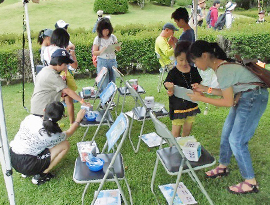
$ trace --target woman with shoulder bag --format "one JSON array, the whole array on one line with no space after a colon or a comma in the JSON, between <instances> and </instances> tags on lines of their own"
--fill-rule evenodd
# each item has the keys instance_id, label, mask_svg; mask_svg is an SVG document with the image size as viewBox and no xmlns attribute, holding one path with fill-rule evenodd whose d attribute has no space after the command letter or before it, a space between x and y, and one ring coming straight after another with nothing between
<instances>
[{"instance_id":1,"label":"woman with shoulder bag","mask_svg":"<svg viewBox=\"0 0 270 205\"><path fill-rule=\"evenodd\" d=\"M228 187L228 191L235 194L257 193L259 191L259 187L255 177L250 154L248 148L248 144L258 125L259 121L267 106L268 98L268 92L261 80L246 68L240 64L233 63L231 64L226 62L231 60L228 59L225 52L219 47L217 43L210 43L202 40L198 40L190 46L190 57L199 69L205 70L209 67L215 71L220 88L221 89L214 89L198 84L193 84L194 94L188 94L193 101L199 101L212 104L218 106L230 107L230 110L223 127L220 145L220 152L219 165L213 170L206 172L206 177L213 178L225 176L229 175L228 166L233 153L234 155L244 181L233 186ZM218 99L209 98L201 94L201 92L205 92L220 96L222 97ZM234 95L239 97L237 104L235 104Z\"/></svg>"}]
</instances>

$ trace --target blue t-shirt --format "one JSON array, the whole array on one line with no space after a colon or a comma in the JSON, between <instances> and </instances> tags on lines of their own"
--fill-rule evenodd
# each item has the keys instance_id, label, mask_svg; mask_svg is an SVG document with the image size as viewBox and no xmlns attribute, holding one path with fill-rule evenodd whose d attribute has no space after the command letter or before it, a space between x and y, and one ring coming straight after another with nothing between
<instances>
[{"instance_id":1,"label":"blue t-shirt","mask_svg":"<svg viewBox=\"0 0 270 205\"><path fill-rule=\"evenodd\" d=\"M179 41L183 40L190 41L191 43L195 42L195 34L193 29L192 28L187 30L182 33L179 39Z\"/></svg>"}]
</instances>

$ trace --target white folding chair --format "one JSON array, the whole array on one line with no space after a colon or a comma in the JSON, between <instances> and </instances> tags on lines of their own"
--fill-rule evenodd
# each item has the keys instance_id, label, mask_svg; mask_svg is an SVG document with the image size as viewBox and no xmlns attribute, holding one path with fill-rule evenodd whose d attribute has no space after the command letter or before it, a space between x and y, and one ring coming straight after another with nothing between
<instances>
[{"instance_id":1,"label":"white folding chair","mask_svg":"<svg viewBox=\"0 0 270 205\"><path fill-rule=\"evenodd\" d=\"M177 175L176 184L173 194L171 202L168 204L172 205L175 197L177 189L182 173L188 173L192 180L195 181L202 192L206 197L210 205L214 204L213 203L199 179L194 171L208 167L214 165L216 162L214 157L203 147L201 147L201 155L198 162L192 161L193 162L188 161L183 152L181 148L172 134L168 129L166 125L159 121L154 114L150 110L150 116L154 124L157 134L164 140L168 142L169 147L163 148L161 142L159 149L156 153L157 156L155 166L153 172L151 184L151 190L154 194L157 201L159 205L158 199L154 191L154 184L158 166L160 161L166 171L170 175Z\"/></svg>"},{"instance_id":2,"label":"white folding chair","mask_svg":"<svg viewBox=\"0 0 270 205\"><path fill-rule=\"evenodd\" d=\"M124 76L117 68L113 66L112 69L116 78L119 78L119 83L118 90L118 94L115 110L116 115L117 115L117 111L120 99L120 96L129 95L130 95L130 93L126 86L123 86L124 78L123 78ZM138 92L140 94L144 94L146 92L143 88L142 86L138 85L137 93ZM121 112L123 112L124 106L124 100L122 104Z\"/></svg>"},{"instance_id":3,"label":"white folding chair","mask_svg":"<svg viewBox=\"0 0 270 205\"><path fill-rule=\"evenodd\" d=\"M79 94L82 98L87 99L94 99L94 103L97 98L98 98L100 93L101 93L101 87L103 84L105 79L108 74L108 69L105 67L103 67L95 79L95 83L94 83L93 87L96 87L96 91L94 95L86 96L85 96L83 92L80 92Z\"/></svg>"},{"instance_id":4,"label":"white folding chair","mask_svg":"<svg viewBox=\"0 0 270 205\"><path fill-rule=\"evenodd\" d=\"M94 111L97 115L96 120L94 121L89 121L84 117L80 124L80 126L84 127L88 127L87 128L83 136L82 141L84 141L84 139L88 131L91 126L97 126L97 128L94 135L92 139L92 141L94 140L99 130L102 125L107 125L110 127L111 125L114 121L112 116L110 112L110 108L113 101L117 92L117 86L112 82L111 81L99 96L100 97L100 101L95 111Z\"/></svg>"},{"instance_id":5,"label":"white folding chair","mask_svg":"<svg viewBox=\"0 0 270 205\"><path fill-rule=\"evenodd\" d=\"M135 153L137 153L139 149L140 144L145 122L146 119L150 119L149 112L152 109L147 107L144 102L140 96L130 84L127 80L126 82L126 86L128 89L135 102L134 107L131 111L126 113L130 113L131 112L131 115L130 116L132 120L131 121L129 131L129 139L133 149ZM131 139L131 133L134 120L138 121L142 121L141 129L140 131L139 140L135 148L134 144ZM156 113L159 117L163 117L168 115L168 111L163 107L160 111L156 112ZM124 97L124 101L125 99L125 98L126 94Z\"/></svg>"},{"instance_id":6,"label":"white folding chair","mask_svg":"<svg viewBox=\"0 0 270 205\"><path fill-rule=\"evenodd\" d=\"M122 188L118 180L124 180L127 187L129 193L130 203L131 205L133 204L132 200L131 191L129 185L125 176L125 168L123 162L123 157L120 152L121 148L126 137L128 132L129 121L127 116L125 114L121 113L116 120L109 130L106 134L107 140L103 148L102 153L96 155L96 157L103 159L105 163L102 170L95 172L90 170L87 166L85 162L82 162L80 157L76 158L73 176L73 180L77 183L86 184L85 188L82 195L82 205L84 202L84 197L87 190L91 182L92 183L100 183L98 190L95 192L93 200L91 205L94 205L97 198L105 182L110 181L114 181L117 185L121 195L125 204L128 204L127 200L125 196ZM112 152L113 148L114 146L114 152Z\"/></svg>"}]
</instances>

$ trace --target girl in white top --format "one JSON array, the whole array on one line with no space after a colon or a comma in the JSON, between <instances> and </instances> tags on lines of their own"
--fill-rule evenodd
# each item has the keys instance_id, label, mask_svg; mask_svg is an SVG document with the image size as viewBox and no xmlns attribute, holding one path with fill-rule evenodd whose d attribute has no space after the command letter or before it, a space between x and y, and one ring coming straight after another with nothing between
<instances>
[{"instance_id":1,"label":"girl in white top","mask_svg":"<svg viewBox=\"0 0 270 205\"><path fill-rule=\"evenodd\" d=\"M40 55L42 64L44 61L44 51L47 46L50 46L51 43L50 42L53 31L54 30L49 29L45 29L40 31L38 36L38 40L37 40L38 42L41 46Z\"/></svg>"},{"instance_id":2,"label":"girl in white top","mask_svg":"<svg viewBox=\"0 0 270 205\"><path fill-rule=\"evenodd\" d=\"M14 139L10 144L11 150L10 148L11 161L13 168L17 171L25 175L35 175L31 181L35 184L40 184L50 180L54 176L50 172L52 168L58 164L66 154L68 151L70 146L67 140L76 130L85 114L85 110L81 110L78 112L76 120L68 130L63 132L57 122L62 118L64 111L64 105L60 102L54 101L46 106L43 118L35 115L28 115L21 123L20 128Z\"/></svg>"},{"instance_id":3,"label":"girl in white top","mask_svg":"<svg viewBox=\"0 0 270 205\"><path fill-rule=\"evenodd\" d=\"M101 18L99 22L98 21L97 32L98 36L94 38L93 49L93 55L98 57L97 58L97 73L99 73L103 67L107 68L109 73L108 74L103 82L101 89L101 91L105 89L108 83L112 81L115 82L115 77L112 68L113 66L117 67L117 64L115 52L106 52L106 48L110 45L115 44L117 43L117 39L115 35L112 34L113 30L113 28L109 19L107 18ZM121 50L121 46L117 46L115 50L120 51Z\"/></svg>"}]
</instances>

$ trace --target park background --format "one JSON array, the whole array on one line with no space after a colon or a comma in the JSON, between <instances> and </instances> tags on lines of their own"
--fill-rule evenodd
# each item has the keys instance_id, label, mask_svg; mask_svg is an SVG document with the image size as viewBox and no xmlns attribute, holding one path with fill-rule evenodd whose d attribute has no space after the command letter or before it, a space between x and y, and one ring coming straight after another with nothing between
<instances>
[{"instance_id":1,"label":"park background","mask_svg":"<svg viewBox=\"0 0 270 205\"><path fill-rule=\"evenodd\" d=\"M156 101L164 103L168 110L168 100L164 87L159 94L156 88L158 80L158 73L159 65L154 52L154 41L159 34L164 23L173 22L170 18L171 13L182 3L188 1L177 1L173 7L160 5L153 2L146 1L142 10L136 3L128 3L128 11L124 14L110 14L112 23L115 29L115 34L123 44L122 51L117 54L117 60L119 64L119 69L126 75L125 79L137 78L146 91L146 96L154 96ZM36 42L38 33L41 29L48 28L53 29L56 21L62 19L70 24L69 31L72 40L76 47L80 70L78 77L84 78L77 81L79 90L83 87L93 85L96 73L91 61L91 47L93 40L96 35L91 32L97 17L96 13L93 9L95 1L85 0L41 0L39 4L28 3L28 8L35 63L39 64L39 47ZM22 106L22 84L11 85L21 80L21 59L23 20L24 9L21 1L13 0L5 1L0 5L0 46L0 75L3 80L2 84L10 84L2 87L7 129L9 140L12 140L19 128L20 123L28 114ZM232 160L230 177L212 180L205 179L203 170L196 172L213 201L217 204L269 204L270 198L270 193L268 189L270 160L269 159L269 105L250 144L250 148L255 170L260 186L260 194L241 196L233 195L227 192L226 187L242 180L235 159ZM58 176L49 182L41 186L33 186L29 179L22 179L16 171L13 176L15 195L17 204L80 204L80 199L84 186L75 183L72 179L73 169L75 160L78 155L76 144L80 140L85 129L81 127L70 140L71 144L71 149L67 156L53 172ZM227 48L228 54L239 53L246 57L258 57L268 62L270 40L269 35L270 28L269 23L261 24L256 24L258 9L252 8L248 10L240 9L234 11L235 20L230 30L217 31L206 29L204 24L202 28L198 28L198 38L213 41L222 40ZM156 148L150 149L143 143L138 154L134 154L128 141L126 141L122 150L126 167L126 174L132 190L134 204L155 204L154 198L150 190L150 184L155 157ZM220 135L223 123L229 109L210 106L208 116L199 115L191 133L218 159ZM195 197L199 204L207 204L205 198L188 176L183 175L183 181ZM28 82L25 86L25 106L30 109L30 100L33 90L29 61L25 63L28 68ZM7 196L3 179L0 183L1 204L8 204ZM169 177L163 170L157 181L161 184L173 182L175 178ZM85 200L90 202L97 185L92 184ZM152 123L148 121L144 130L152 132L154 128ZM163 118L162 120L170 129L171 123L168 118ZM107 127L103 128L100 133L101 138L106 133ZM116 188L112 183L108 183L106 188ZM139 122L136 128L135 138L139 133ZM205 108L204 103L198 104L203 112ZM175 34L176 38L181 34L181 30ZM65 117L64 122L68 128L68 121ZM127 103L127 109L132 107L131 103ZM211 6L211 1L207 1L207 7ZM266 20L270 21L269 16L266 16ZM76 111L80 106L76 104ZM226 1L222 1L223 7ZM220 13L225 11L220 9ZM163 198L159 192L161 200Z\"/></svg>"}]
</instances>

